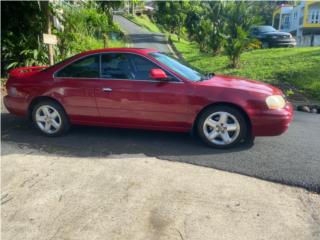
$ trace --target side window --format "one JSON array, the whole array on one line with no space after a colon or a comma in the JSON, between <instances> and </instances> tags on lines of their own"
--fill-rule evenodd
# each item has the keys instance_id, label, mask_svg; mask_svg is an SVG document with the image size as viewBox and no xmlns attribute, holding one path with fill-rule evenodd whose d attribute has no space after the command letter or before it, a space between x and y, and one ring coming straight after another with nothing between
<instances>
[{"instance_id":1,"label":"side window","mask_svg":"<svg viewBox=\"0 0 320 240\"><path fill-rule=\"evenodd\" d=\"M149 74L151 69L156 68L160 68L159 66L154 63L150 60L144 58L140 56L132 54L130 54L130 56L134 66L134 79L137 80L150 80ZM169 72L165 71L168 76L172 81L176 81L176 80Z\"/></svg>"},{"instance_id":2,"label":"side window","mask_svg":"<svg viewBox=\"0 0 320 240\"><path fill-rule=\"evenodd\" d=\"M134 65L134 76L136 80L150 80L149 73L151 69L156 68L160 68L155 64L151 62L151 61L139 56L131 54L133 55L130 56Z\"/></svg>"},{"instance_id":3,"label":"side window","mask_svg":"<svg viewBox=\"0 0 320 240\"><path fill-rule=\"evenodd\" d=\"M71 77L78 78L76 77L93 78L99 78L99 55L97 54L98 55L89 56L74 62L68 65L58 72L57 72L56 76L59 77Z\"/></svg>"},{"instance_id":4,"label":"side window","mask_svg":"<svg viewBox=\"0 0 320 240\"><path fill-rule=\"evenodd\" d=\"M102 78L113 79L134 79L133 69L130 61L127 54L117 53L107 53L101 55L101 76Z\"/></svg>"}]
</instances>

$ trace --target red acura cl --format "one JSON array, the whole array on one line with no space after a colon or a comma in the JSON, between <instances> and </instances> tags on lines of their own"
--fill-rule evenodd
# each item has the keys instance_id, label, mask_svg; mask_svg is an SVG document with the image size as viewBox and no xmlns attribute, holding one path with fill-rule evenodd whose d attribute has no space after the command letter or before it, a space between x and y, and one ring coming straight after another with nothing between
<instances>
[{"instance_id":1,"label":"red acura cl","mask_svg":"<svg viewBox=\"0 0 320 240\"><path fill-rule=\"evenodd\" d=\"M5 106L13 114L29 117L41 132L49 136L58 136L66 132L72 124L79 124L126 128L136 128L183 132L195 131L205 143L213 147L222 148L231 147L244 140L251 141L257 136L273 136L282 134L288 127L292 119L293 113L292 106L284 98L281 90L263 83L234 77L209 74L204 75L168 56L152 49L117 48L119 49L103 49L86 52L79 54L50 67L28 67L11 70L7 85L7 95L4 99Z\"/></svg>"}]
</instances>

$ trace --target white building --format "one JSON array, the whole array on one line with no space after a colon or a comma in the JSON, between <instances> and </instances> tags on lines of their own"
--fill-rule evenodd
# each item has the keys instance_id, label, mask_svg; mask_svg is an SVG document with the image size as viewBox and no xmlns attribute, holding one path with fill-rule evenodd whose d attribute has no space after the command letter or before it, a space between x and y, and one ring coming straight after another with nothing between
<instances>
[{"instance_id":1,"label":"white building","mask_svg":"<svg viewBox=\"0 0 320 240\"><path fill-rule=\"evenodd\" d=\"M320 46L320 1L301 1L299 5L295 6L285 5L284 4L280 6L274 11L273 16L273 27L281 31L290 32L296 39L298 46Z\"/></svg>"}]
</instances>

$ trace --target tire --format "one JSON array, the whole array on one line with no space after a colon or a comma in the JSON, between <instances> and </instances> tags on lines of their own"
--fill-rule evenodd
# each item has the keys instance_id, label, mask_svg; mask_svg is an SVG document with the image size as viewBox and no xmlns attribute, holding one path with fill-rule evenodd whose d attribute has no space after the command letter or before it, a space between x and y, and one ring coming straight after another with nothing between
<instances>
[{"instance_id":1,"label":"tire","mask_svg":"<svg viewBox=\"0 0 320 240\"><path fill-rule=\"evenodd\" d=\"M262 42L261 47L262 49L266 49L270 47L270 44L267 42Z\"/></svg>"},{"instance_id":2,"label":"tire","mask_svg":"<svg viewBox=\"0 0 320 240\"><path fill-rule=\"evenodd\" d=\"M209 146L214 148L225 149L230 148L236 146L242 139L246 140L248 135L248 126L246 122L245 118L241 112L236 108L224 105L214 106L207 109L201 114L198 120L197 127L197 132L203 142Z\"/></svg>"},{"instance_id":3,"label":"tire","mask_svg":"<svg viewBox=\"0 0 320 240\"><path fill-rule=\"evenodd\" d=\"M53 137L60 136L66 133L69 129L71 125L67 115L61 105L54 101L46 100L40 102L35 105L32 111L32 121L35 127L43 134L47 136ZM50 127L47 126L50 125Z\"/></svg>"}]
</instances>

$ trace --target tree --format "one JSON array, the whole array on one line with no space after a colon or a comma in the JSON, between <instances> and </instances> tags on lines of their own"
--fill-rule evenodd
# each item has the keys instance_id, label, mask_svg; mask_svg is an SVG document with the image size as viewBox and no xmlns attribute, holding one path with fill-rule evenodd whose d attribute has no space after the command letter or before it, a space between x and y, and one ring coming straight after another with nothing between
<instances>
[{"instance_id":1,"label":"tree","mask_svg":"<svg viewBox=\"0 0 320 240\"><path fill-rule=\"evenodd\" d=\"M203 13L203 8L196 2L194 2L190 7L186 13L185 26L186 29L190 40L192 40L196 41L197 37L198 30L200 27L200 23Z\"/></svg>"},{"instance_id":2,"label":"tree","mask_svg":"<svg viewBox=\"0 0 320 240\"><path fill-rule=\"evenodd\" d=\"M45 13L38 2L34 1L5 1L1 3L1 19L2 23L1 36L1 56L2 62L1 66L2 74L5 74L8 69L19 66L41 64L47 64L47 52L46 47L41 40L43 31L46 25Z\"/></svg>"},{"instance_id":3,"label":"tree","mask_svg":"<svg viewBox=\"0 0 320 240\"><path fill-rule=\"evenodd\" d=\"M158 23L166 28L169 32L177 35L179 42L183 31L183 28L185 24L186 15L185 10L185 6L187 6L187 2L183 1L164 1L162 2L157 2L158 10L155 16L157 23Z\"/></svg>"},{"instance_id":4,"label":"tree","mask_svg":"<svg viewBox=\"0 0 320 240\"><path fill-rule=\"evenodd\" d=\"M254 25L258 20L251 14L251 10L250 6L243 1L237 1L235 2L229 2L226 6L224 17L225 21L225 27L224 32L225 36L224 45L225 52L231 61L230 66L234 68L238 67L239 65L240 56L243 51L249 47L251 41L248 37L248 31L251 25Z\"/></svg>"},{"instance_id":5,"label":"tree","mask_svg":"<svg viewBox=\"0 0 320 240\"><path fill-rule=\"evenodd\" d=\"M208 11L207 16L211 21L210 38L209 44L212 51L215 54L219 52L222 46L223 38L223 30L225 23L223 18L224 8L224 3L220 1L215 1L211 2L208 2L208 8L207 6Z\"/></svg>"},{"instance_id":6,"label":"tree","mask_svg":"<svg viewBox=\"0 0 320 240\"><path fill-rule=\"evenodd\" d=\"M120 8L118 7L123 6L123 1L98 1L96 2L99 7L100 7L102 11L104 11L108 18L108 24L111 25L113 24L112 14L112 10L115 9Z\"/></svg>"}]
</instances>

